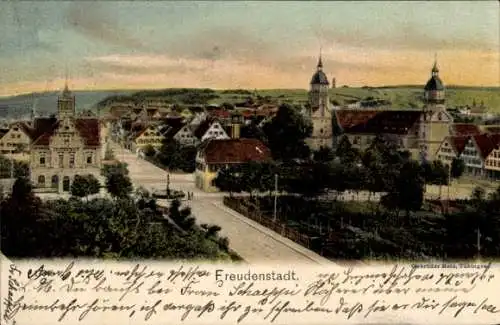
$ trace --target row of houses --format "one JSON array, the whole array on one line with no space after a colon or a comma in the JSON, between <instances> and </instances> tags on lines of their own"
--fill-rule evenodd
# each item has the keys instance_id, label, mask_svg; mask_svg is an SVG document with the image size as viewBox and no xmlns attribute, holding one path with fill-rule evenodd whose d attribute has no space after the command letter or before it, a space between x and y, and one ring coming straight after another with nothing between
<instances>
[{"instance_id":1,"label":"row of houses","mask_svg":"<svg viewBox=\"0 0 500 325\"><path fill-rule=\"evenodd\" d=\"M240 134L240 130L243 125L251 123L256 123L261 125L270 119L276 113L277 109L251 112L233 110L218 109L214 110L196 112L192 117L178 116L169 116L161 118L146 118L138 116L134 120L125 118L114 120L111 127L114 139L125 147L139 154L144 151L146 147L160 148L167 139L173 139L183 146L197 146L209 139L221 139L239 138Z\"/></svg>"},{"instance_id":2,"label":"row of houses","mask_svg":"<svg viewBox=\"0 0 500 325\"><path fill-rule=\"evenodd\" d=\"M445 138L437 152L437 158L446 164L450 164L454 158L458 158L462 159L465 165L465 173L472 176L486 178L492 180L500 180L500 127L488 127L480 128L474 125L467 125L463 124L455 126L453 135Z\"/></svg>"}]
</instances>

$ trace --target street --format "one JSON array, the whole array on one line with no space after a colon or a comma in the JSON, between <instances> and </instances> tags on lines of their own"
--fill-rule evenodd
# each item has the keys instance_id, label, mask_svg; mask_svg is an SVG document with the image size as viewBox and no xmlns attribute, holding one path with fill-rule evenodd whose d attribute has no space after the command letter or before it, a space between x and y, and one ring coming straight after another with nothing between
<instances>
[{"instance_id":1,"label":"street","mask_svg":"<svg viewBox=\"0 0 500 325\"><path fill-rule=\"evenodd\" d=\"M301 263L314 264L331 264L331 261L272 231L263 226L224 206L222 202L223 193L204 193L195 187L193 174L179 174L171 173L170 178L170 185L172 189L194 192L194 199L189 201L183 201L183 204L190 207L199 225L205 223L219 225L222 229L220 234L229 238L231 248L235 251L248 263L253 264L279 262L282 267L284 263L290 263L290 266ZM130 177L135 187L141 186L150 191L157 189L165 189L167 181L167 172L140 158L129 151L113 144L113 151L117 160L127 163ZM159 205L167 205L166 200L158 200Z\"/></svg>"}]
</instances>

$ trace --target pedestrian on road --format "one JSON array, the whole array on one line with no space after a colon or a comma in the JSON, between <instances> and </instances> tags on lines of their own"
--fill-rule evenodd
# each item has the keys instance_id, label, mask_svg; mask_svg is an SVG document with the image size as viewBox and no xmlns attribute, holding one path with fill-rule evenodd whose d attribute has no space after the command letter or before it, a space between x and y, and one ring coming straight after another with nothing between
<instances>
[{"instance_id":1,"label":"pedestrian on road","mask_svg":"<svg viewBox=\"0 0 500 325\"><path fill-rule=\"evenodd\" d=\"M187 197L188 195L188 200L190 200L190 193L189 190L187 194L188 194Z\"/></svg>"},{"instance_id":2,"label":"pedestrian on road","mask_svg":"<svg viewBox=\"0 0 500 325\"><path fill-rule=\"evenodd\" d=\"M191 201L193 198L194 194L195 193L191 192Z\"/></svg>"}]
</instances>

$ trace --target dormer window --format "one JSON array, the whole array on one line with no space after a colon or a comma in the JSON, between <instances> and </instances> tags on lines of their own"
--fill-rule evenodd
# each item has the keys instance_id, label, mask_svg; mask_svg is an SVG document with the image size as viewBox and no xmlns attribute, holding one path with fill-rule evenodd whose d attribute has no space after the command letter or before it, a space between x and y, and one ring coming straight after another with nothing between
<instances>
[{"instance_id":1,"label":"dormer window","mask_svg":"<svg viewBox=\"0 0 500 325\"><path fill-rule=\"evenodd\" d=\"M64 128L65 130L69 130L69 126L65 126Z\"/></svg>"}]
</instances>

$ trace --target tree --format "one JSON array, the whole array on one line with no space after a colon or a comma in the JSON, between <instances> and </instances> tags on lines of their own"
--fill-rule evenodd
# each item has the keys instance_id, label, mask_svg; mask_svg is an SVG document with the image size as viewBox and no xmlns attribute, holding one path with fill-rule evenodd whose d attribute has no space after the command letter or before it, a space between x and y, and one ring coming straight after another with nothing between
<instances>
[{"instance_id":1,"label":"tree","mask_svg":"<svg viewBox=\"0 0 500 325\"><path fill-rule=\"evenodd\" d=\"M179 200L175 199L171 203L168 214L171 219L180 227L185 230L188 231L192 230L195 225L195 218L191 214L191 210L188 206L181 209L181 204Z\"/></svg>"},{"instance_id":2,"label":"tree","mask_svg":"<svg viewBox=\"0 0 500 325\"><path fill-rule=\"evenodd\" d=\"M441 200L441 190L443 185L447 185L449 176L449 170L448 166L443 164L440 160L436 160L431 163L425 162L422 165L422 176L426 184L430 184L439 186L439 197Z\"/></svg>"},{"instance_id":3,"label":"tree","mask_svg":"<svg viewBox=\"0 0 500 325\"><path fill-rule=\"evenodd\" d=\"M127 197L132 193L133 187L130 179L128 176L128 169L126 173L123 169L118 168L111 171L106 175L106 187L108 192L115 198L123 198Z\"/></svg>"},{"instance_id":4,"label":"tree","mask_svg":"<svg viewBox=\"0 0 500 325\"><path fill-rule=\"evenodd\" d=\"M313 159L318 162L328 162L333 160L334 158L334 152L328 147L322 147L313 153Z\"/></svg>"},{"instance_id":5,"label":"tree","mask_svg":"<svg viewBox=\"0 0 500 325\"><path fill-rule=\"evenodd\" d=\"M214 185L221 191L229 192L230 198L234 192L238 193L242 191L242 185L240 181L240 175L241 170L238 165L220 169L216 177L213 181Z\"/></svg>"},{"instance_id":6,"label":"tree","mask_svg":"<svg viewBox=\"0 0 500 325\"><path fill-rule=\"evenodd\" d=\"M410 217L410 211L416 211L420 209L422 205L424 196L424 179L423 179L421 166L417 162L411 161L403 164L396 179L394 186L382 200L382 204L388 209L392 209L396 208L396 216L400 215L398 210L402 210L406 211L407 223L409 223Z\"/></svg>"},{"instance_id":7,"label":"tree","mask_svg":"<svg viewBox=\"0 0 500 325\"><path fill-rule=\"evenodd\" d=\"M340 160L343 164L354 164L358 162L360 158L360 153L358 152L360 151L355 148L353 148L350 142L346 136L343 136L340 141L336 149L335 154Z\"/></svg>"},{"instance_id":8,"label":"tree","mask_svg":"<svg viewBox=\"0 0 500 325\"><path fill-rule=\"evenodd\" d=\"M89 195L98 194L100 190L100 185L99 181L95 176L91 174L85 175L76 175L72 184L71 189L71 195L82 198L84 197L88 197Z\"/></svg>"},{"instance_id":9,"label":"tree","mask_svg":"<svg viewBox=\"0 0 500 325\"><path fill-rule=\"evenodd\" d=\"M227 102L223 102L225 103L222 103L220 107L225 110L234 110L235 108L236 107L232 104Z\"/></svg>"},{"instance_id":10,"label":"tree","mask_svg":"<svg viewBox=\"0 0 500 325\"><path fill-rule=\"evenodd\" d=\"M149 157L153 157L156 153L156 149L151 145L147 145L143 150L145 156Z\"/></svg>"},{"instance_id":11,"label":"tree","mask_svg":"<svg viewBox=\"0 0 500 325\"><path fill-rule=\"evenodd\" d=\"M302 159L310 157L310 150L304 140L312 135L312 123L291 106L287 104L282 104L279 108L277 113L269 122L265 124L263 129L268 141L268 145L272 153L274 159L285 161L298 158Z\"/></svg>"},{"instance_id":12,"label":"tree","mask_svg":"<svg viewBox=\"0 0 500 325\"><path fill-rule=\"evenodd\" d=\"M451 178L455 179L460 178L465 170L465 164L463 160L455 157L456 158L453 158L451 165Z\"/></svg>"}]
</instances>

